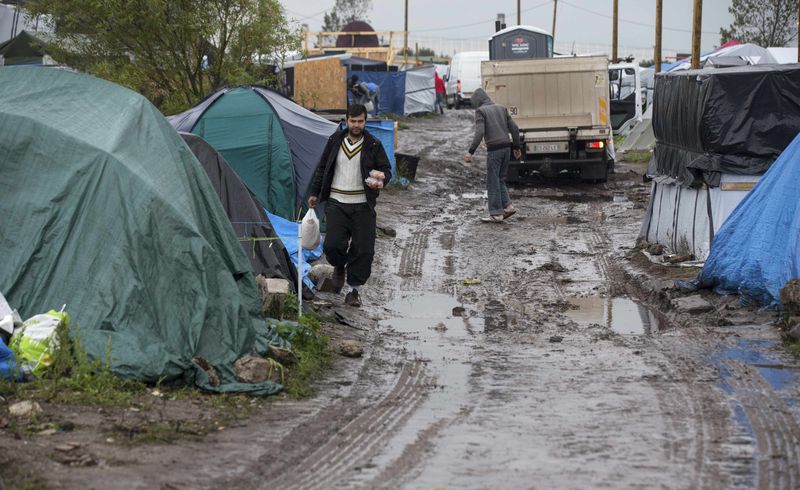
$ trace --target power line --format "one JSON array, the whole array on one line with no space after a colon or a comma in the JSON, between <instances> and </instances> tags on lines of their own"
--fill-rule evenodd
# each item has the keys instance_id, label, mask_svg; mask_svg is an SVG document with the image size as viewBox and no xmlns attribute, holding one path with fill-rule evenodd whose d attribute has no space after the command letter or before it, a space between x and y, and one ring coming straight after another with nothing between
<instances>
[{"instance_id":1,"label":"power line","mask_svg":"<svg viewBox=\"0 0 800 490\"><path fill-rule=\"evenodd\" d=\"M584 7L575 5L566 0L562 0L562 3L582 11L613 20L612 16L588 9ZM620 22L637 25L645 27L655 28L655 25L642 22L635 21L619 18ZM662 27L663 30L665 30L677 32L692 33L693 31L689 29L680 29L676 28ZM719 35L719 32L713 32L703 31L704 34L715 35Z\"/></svg>"},{"instance_id":2,"label":"power line","mask_svg":"<svg viewBox=\"0 0 800 490\"><path fill-rule=\"evenodd\" d=\"M486 23L487 22L493 22L493 19L489 19L465 24L427 29L410 30L411 33L423 32L427 32L456 29L465 27L469 27ZM526 12L534 10L542 7L551 4L553 0L549 0L528 8L522 10L522 12Z\"/></svg>"},{"instance_id":3,"label":"power line","mask_svg":"<svg viewBox=\"0 0 800 490\"><path fill-rule=\"evenodd\" d=\"M426 29L422 29L410 30L409 33L431 32L456 29L478 25L494 21L494 19L488 19L464 24L441 27ZM325 13L330 9L328 9L307 16L303 14L288 9L284 9L288 12L300 16L304 16L300 20L312 19L321 22L325 22L322 20L314 16ZM522 10L522 12L528 12L551 4L553 0L548 0L546 1L531 7ZM476 39L474 38L462 38L465 39Z\"/></svg>"}]
</instances>

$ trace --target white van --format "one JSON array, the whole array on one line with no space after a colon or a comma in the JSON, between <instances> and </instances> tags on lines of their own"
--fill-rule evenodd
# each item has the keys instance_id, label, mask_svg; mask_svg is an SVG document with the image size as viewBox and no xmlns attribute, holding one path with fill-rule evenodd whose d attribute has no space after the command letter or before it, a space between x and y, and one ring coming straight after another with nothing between
<instances>
[{"instance_id":1,"label":"white van","mask_svg":"<svg viewBox=\"0 0 800 490\"><path fill-rule=\"evenodd\" d=\"M481 62L489 59L489 51L475 51L473 52L461 52L454 55L450 63L445 80L447 93L446 98L446 103L448 108L454 107L459 108L463 105L469 104L471 96L476 89L481 87ZM460 84L460 92L458 89Z\"/></svg>"}]
</instances>

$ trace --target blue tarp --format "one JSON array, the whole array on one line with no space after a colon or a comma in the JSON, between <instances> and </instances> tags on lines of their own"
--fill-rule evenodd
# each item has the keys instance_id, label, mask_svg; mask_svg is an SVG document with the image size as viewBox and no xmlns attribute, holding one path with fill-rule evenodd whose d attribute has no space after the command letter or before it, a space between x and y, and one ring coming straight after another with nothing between
<instances>
[{"instance_id":1,"label":"blue tarp","mask_svg":"<svg viewBox=\"0 0 800 490\"><path fill-rule=\"evenodd\" d=\"M11 381L22 381L23 375L21 371L17 367L14 354L9 347L6 346L2 339L0 339L0 379L3 379Z\"/></svg>"},{"instance_id":2,"label":"blue tarp","mask_svg":"<svg viewBox=\"0 0 800 490\"><path fill-rule=\"evenodd\" d=\"M292 261L292 265L297 269L298 251L298 231L299 223L287 220L281 217L272 214L265 210L275 232L280 238L284 246ZM322 255L323 240L320 240L320 244L315 250L309 250L303 249L303 283L310 289L314 289L315 285L308 277L308 274L311 269L310 263L319 259Z\"/></svg>"},{"instance_id":3,"label":"blue tarp","mask_svg":"<svg viewBox=\"0 0 800 490\"><path fill-rule=\"evenodd\" d=\"M796 136L753 189L735 209L714 238L709 256L698 279L700 287L711 287L721 294L739 293L743 300L764 306L776 306L780 304L780 290L790 279L800 277L800 200L797 196L800 179L800 136Z\"/></svg>"},{"instance_id":4,"label":"blue tarp","mask_svg":"<svg viewBox=\"0 0 800 490\"><path fill-rule=\"evenodd\" d=\"M403 115L404 113L406 76L405 72L382 72L350 71L348 74L348 79L354 75L362 82L368 82L377 84L380 88L378 114L392 114Z\"/></svg>"}]
</instances>

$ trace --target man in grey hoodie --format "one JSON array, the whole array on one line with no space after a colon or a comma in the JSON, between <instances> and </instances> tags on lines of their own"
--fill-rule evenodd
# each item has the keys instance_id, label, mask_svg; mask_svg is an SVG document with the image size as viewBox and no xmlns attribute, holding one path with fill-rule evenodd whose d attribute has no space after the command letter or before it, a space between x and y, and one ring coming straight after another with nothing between
<instances>
[{"instance_id":1,"label":"man in grey hoodie","mask_svg":"<svg viewBox=\"0 0 800 490\"><path fill-rule=\"evenodd\" d=\"M487 148L487 184L489 216L481 219L487 222L501 222L513 215L516 211L511 202L505 182L510 155L513 149L514 159L521 158L519 131L518 127L511 117L507 109L491 100L483 89L479 88L472 93L471 103L475 111L475 121L474 136L468 152L465 156L465 162L471 162L474 153L483 139ZM509 142L509 132L512 138Z\"/></svg>"}]
</instances>

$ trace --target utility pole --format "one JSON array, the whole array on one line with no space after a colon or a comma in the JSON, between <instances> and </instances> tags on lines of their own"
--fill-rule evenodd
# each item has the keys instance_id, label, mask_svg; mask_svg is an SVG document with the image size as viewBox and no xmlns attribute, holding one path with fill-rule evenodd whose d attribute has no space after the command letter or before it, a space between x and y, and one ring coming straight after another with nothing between
<instances>
[{"instance_id":1,"label":"utility pole","mask_svg":"<svg viewBox=\"0 0 800 490\"><path fill-rule=\"evenodd\" d=\"M663 0L656 0L656 28L655 51L654 55L655 67L655 73L659 73L661 71L662 55L662 22L663 4Z\"/></svg>"},{"instance_id":2,"label":"utility pole","mask_svg":"<svg viewBox=\"0 0 800 490\"><path fill-rule=\"evenodd\" d=\"M403 51L404 55L404 65L407 70L408 60L408 0L405 0L405 10L404 33L404 47Z\"/></svg>"},{"instance_id":3,"label":"utility pole","mask_svg":"<svg viewBox=\"0 0 800 490\"><path fill-rule=\"evenodd\" d=\"M521 25L521 0L517 0L517 25Z\"/></svg>"},{"instance_id":4,"label":"utility pole","mask_svg":"<svg viewBox=\"0 0 800 490\"><path fill-rule=\"evenodd\" d=\"M556 25L557 9L557 4L558 0L554 0L553 18L551 34L553 38L553 42L555 42Z\"/></svg>"},{"instance_id":5,"label":"utility pole","mask_svg":"<svg viewBox=\"0 0 800 490\"><path fill-rule=\"evenodd\" d=\"M618 0L613 0L613 17L612 40L612 63L616 63L618 60Z\"/></svg>"},{"instance_id":6,"label":"utility pole","mask_svg":"<svg viewBox=\"0 0 800 490\"><path fill-rule=\"evenodd\" d=\"M701 36L702 14L702 0L694 0L693 30L692 41L692 59L691 68L696 69L700 68L700 50Z\"/></svg>"}]
</instances>

